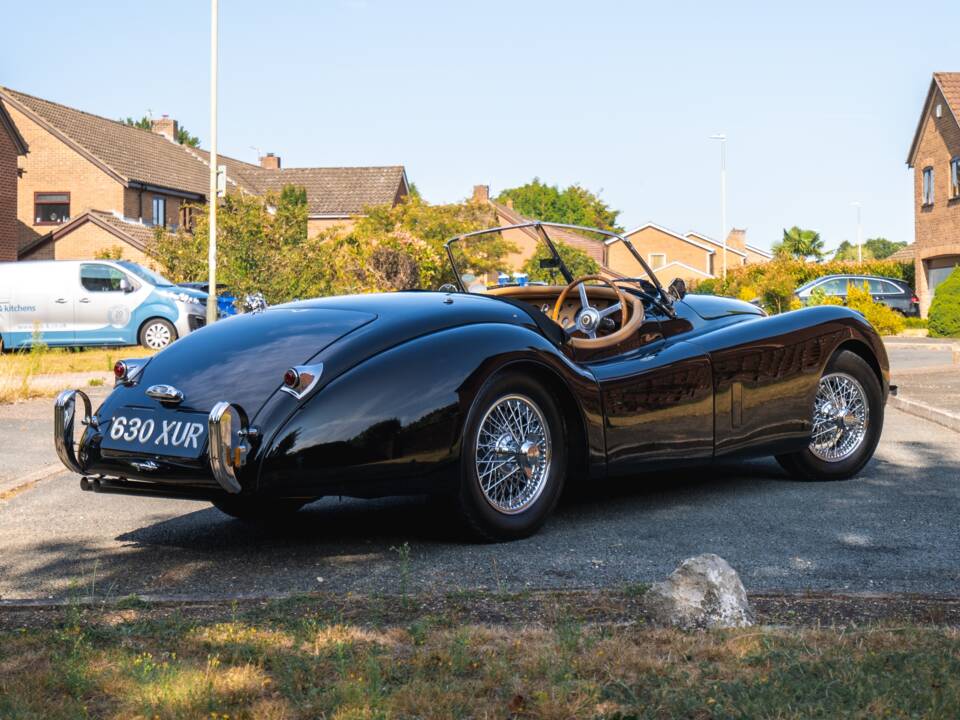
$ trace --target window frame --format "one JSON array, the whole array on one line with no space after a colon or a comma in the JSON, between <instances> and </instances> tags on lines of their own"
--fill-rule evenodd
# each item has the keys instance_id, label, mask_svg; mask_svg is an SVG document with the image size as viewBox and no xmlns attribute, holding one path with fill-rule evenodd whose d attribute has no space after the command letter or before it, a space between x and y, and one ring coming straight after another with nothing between
<instances>
[{"instance_id":1,"label":"window frame","mask_svg":"<svg viewBox=\"0 0 960 720\"><path fill-rule=\"evenodd\" d=\"M648 253L648 262L650 265L651 270L656 270L666 266L667 262L667 254L664 252L660 252L656 253ZM659 266L655 264L653 258L656 257L663 257L663 263Z\"/></svg>"},{"instance_id":2,"label":"window frame","mask_svg":"<svg viewBox=\"0 0 960 720\"><path fill-rule=\"evenodd\" d=\"M953 156L950 161L950 199L952 200L960 198L960 156Z\"/></svg>"},{"instance_id":3,"label":"window frame","mask_svg":"<svg viewBox=\"0 0 960 720\"><path fill-rule=\"evenodd\" d=\"M933 206L935 198L934 187L935 185L934 180L935 178L933 166L925 166L922 171L922 184L921 207L928 207Z\"/></svg>"},{"instance_id":4,"label":"window frame","mask_svg":"<svg viewBox=\"0 0 960 720\"><path fill-rule=\"evenodd\" d=\"M71 217L71 193L68 191L34 191L34 203L33 212L34 226L57 226L62 225L70 221ZM38 215L37 210L39 206L46 205L62 205L65 203L59 202L44 202L39 200L39 196L46 196L49 195L61 195L66 196L66 203L67 208L66 217L60 221L37 221Z\"/></svg>"},{"instance_id":5,"label":"window frame","mask_svg":"<svg viewBox=\"0 0 960 720\"><path fill-rule=\"evenodd\" d=\"M153 216L153 224L156 226L161 226L166 227L166 215L167 199L165 196L154 194L152 197L151 203ZM158 221L157 215L158 203L162 208L161 216Z\"/></svg>"},{"instance_id":6,"label":"window frame","mask_svg":"<svg viewBox=\"0 0 960 720\"><path fill-rule=\"evenodd\" d=\"M78 275L81 287L84 292L99 295L102 293L123 293L122 289L119 285L117 289L91 289L84 284L84 269L89 268L105 268L118 274L121 282L125 279L130 282L129 278L126 273L113 265L101 262L84 262L80 264Z\"/></svg>"}]
</instances>

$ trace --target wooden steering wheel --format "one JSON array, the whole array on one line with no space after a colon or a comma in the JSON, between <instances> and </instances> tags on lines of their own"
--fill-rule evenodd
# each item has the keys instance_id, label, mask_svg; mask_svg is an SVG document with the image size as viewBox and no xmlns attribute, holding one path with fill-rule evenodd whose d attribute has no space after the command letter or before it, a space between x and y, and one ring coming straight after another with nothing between
<instances>
[{"instance_id":1,"label":"wooden steering wheel","mask_svg":"<svg viewBox=\"0 0 960 720\"><path fill-rule=\"evenodd\" d=\"M633 296L625 294L618 286L599 275L588 275L575 279L564 288L557 300L552 315L554 321L559 322L560 311L567 296L573 288L579 286L581 309L577 317L575 326L571 332L579 332L586 336L582 338L571 337L570 343L575 347L594 349L600 349L613 346L625 340L639 328L644 316L642 302ZM618 299L616 303L602 310L590 305L585 283L590 280L602 283L612 290ZM601 321L619 310L621 316L621 328L600 338L597 334Z\"/></svg>"}]
</instances>

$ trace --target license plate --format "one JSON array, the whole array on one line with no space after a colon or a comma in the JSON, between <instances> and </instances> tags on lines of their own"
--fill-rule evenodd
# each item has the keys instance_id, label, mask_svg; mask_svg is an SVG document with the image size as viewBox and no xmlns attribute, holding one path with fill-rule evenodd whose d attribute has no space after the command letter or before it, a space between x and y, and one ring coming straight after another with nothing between
<instances>
[{"instance_id":1,"label":"license plate","mask_svg":"<svg viewBox=\"0 0 960 720\"><path fill-rule=\"evenodd\" d=\"M147 410L124 409L113 416L103 432L101 447L108 449L176 457L191 458L199 457L205 446L207 434L206 418L201 415L173 417Z\"/></svg>"}]
</instances>

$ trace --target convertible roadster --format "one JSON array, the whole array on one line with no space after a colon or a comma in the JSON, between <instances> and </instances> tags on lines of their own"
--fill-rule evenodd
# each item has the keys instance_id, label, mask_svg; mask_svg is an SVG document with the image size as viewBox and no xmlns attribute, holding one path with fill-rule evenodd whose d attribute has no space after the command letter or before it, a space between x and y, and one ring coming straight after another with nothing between
<instances>
[{"instance_id":1,"label":"convertible roadster","mask_svg":"<svg viewBox=\"0 0 960 720\"><path fill-rule=\"evenodd\" d=\"M434 291L412 291L300 301L226 319L179 340L152 358L123 360L115 365L116 387L95 413L82 390L64 391L55 403L55 444L62 462L81 477L82 490L210 501L225 513L244 519L277 518L323 496L373 497L408 494L444 495L475 534L490 541L527 537L544 524L566 483L596 483L607 477L729 458L774 455L793 477L808 480L841 480L855 475L871 457L879 440L890 386L888 361L881 339L860 314L839 306L812 307L769 317L756 306L733 299L687 294L682 280L664 288L629 239L615 233L539 221L460 235L446 243L455 282ZM571 231L587 232L635 264L639 278L605 274L573 278L551 235ZM490 264L497 260L539 271L511 279Z\"/></svg>"}]
</instances>

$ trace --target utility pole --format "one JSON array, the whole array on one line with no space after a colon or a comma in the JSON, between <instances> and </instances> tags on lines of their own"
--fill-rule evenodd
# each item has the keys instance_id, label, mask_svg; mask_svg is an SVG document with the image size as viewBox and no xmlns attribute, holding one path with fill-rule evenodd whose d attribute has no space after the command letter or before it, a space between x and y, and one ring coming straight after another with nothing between
<instances>
[{"instance_id":1,"label":"utility pole","mask_svg":"<svg viewBox=\"0 0 960 720\"><path fill-rule=\"evenodd\" d=\"M859 201L850 203L857 208L857 239L858 259L858 263L862 264L863 260L862 253L862 229L861 212L862 206Z\"/></svg>"},{"instance_id":2,"label":"utility pole","mask_svg":"<svg viewBox=\"0 0 960 720\"><path fill-rule=\"evenodd\" d=\"M207 324L212 325L217 319L218 310L216 276L217 238L218 171L217 139L218 33L218 0L211 0L211 74L210 97L210 156L209 160L210 174L210 184L208 197L209 213L208 284L209 295L207 303Z\"/></svg>"},{"instance_id":3,"label":"utility pole","mask_svg":"<svg viewBox=\"0 0 960 720\"><path fill-rule=\"evenodd\" d=\"M727 274L727 234L726 211L726 142L727 138L724 133L719 133L712 135L709 139L720 141L720 183L721 205L721 240L723 256L722 259L722 277L725 281Z\"/></svg>"}]
</instances>

